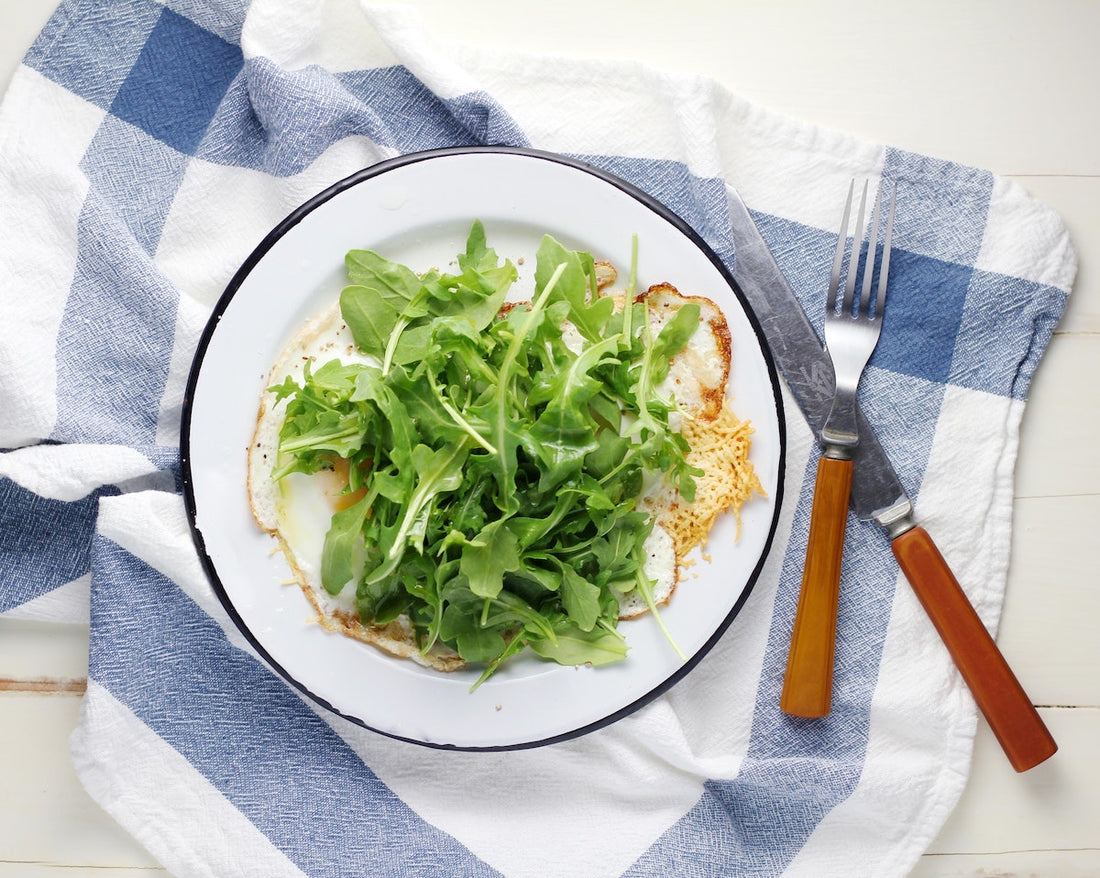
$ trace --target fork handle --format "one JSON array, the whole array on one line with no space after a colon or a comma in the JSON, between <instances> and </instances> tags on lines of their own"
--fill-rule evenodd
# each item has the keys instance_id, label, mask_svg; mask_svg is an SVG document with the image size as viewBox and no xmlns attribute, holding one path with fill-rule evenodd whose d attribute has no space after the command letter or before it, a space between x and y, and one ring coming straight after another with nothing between
<instances>
[{"instance_id":1,"label":"fork handle","mask_svg":"<svg viewBox=\"0 0 1100 878\"><path fill-rule=\"evenodd\" d=\"M818 463L805 564L780 703L781 709L790 715L809 718L822 718L830 712L841 563L852 477L853 460L822 456Z\"/></svg>"},{"instance_id":2,"label":"fork handle","mask_svg":"<svg viewBox=\"0 0 1100 878\"><path fill-rule=\"evenodd\" d=\"M901 568L948 649L970 691L1015 770L1023 772L1046 760L1058 750L1056 743L927 531L917 525L892 540L892 548Z\"/></svg>"}]
</instances>

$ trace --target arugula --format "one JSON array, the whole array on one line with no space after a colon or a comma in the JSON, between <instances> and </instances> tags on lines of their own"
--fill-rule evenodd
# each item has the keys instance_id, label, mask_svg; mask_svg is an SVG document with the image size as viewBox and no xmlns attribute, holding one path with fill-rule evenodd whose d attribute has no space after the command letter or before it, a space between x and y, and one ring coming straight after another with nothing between
<instances>
[{"instance_id":1,"label":"arugula","mask_svg":"<svg viewBox=\"0 0 1100 878\"><path fill-rule=\"evenodd\" d=\"M289 379L271 389L287 405L274 479L295 471L313 473L346 459L350 491L362 491L360 499L333 517L322 555L322 586L332 594L354 586L361 619L381 625L404 613L416 628L423 651L443 642L470 662L485 663L483 680L523 647L562 664L602 664L623 659L628 649L617 627L620 594L636 590L654 610L644 544L653 524L635 505L648 475L663 474L691 498L696 471L686 463L687 442L668 425L675 401L659 398L655 389L699 322L697 309L688 304L654 336L644 303L633 299L634 267L625 307L617 312L611 298L597 295L593 258L545 236L538 249L532 302L502 309L518 270L489 247L482 224L475 220L454 271L418 274L369 250L347 254L348 285L339 297L342 314L368 363L307 365L301 384Z\"/></svg>"}]
</instances>

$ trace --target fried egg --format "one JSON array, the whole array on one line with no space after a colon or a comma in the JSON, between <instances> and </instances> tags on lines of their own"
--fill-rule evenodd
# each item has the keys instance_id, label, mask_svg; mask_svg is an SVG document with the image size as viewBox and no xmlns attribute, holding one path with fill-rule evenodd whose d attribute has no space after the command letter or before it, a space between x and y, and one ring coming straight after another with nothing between
<instances>
[{"instance_id":1,"label":"fried egg","mask_svg":"<svg viewBox=\"0 0 1100 878\"><path fill-rule=\"evenodd\" d=\"M313 474L291 473L275 483L271 476L277 463L279 434L284 417L284 403L276 403L274 393L264 392L248 457L248 490L252 512L257 524L275 538L298 583L317 612L317 621L327 628L369 643L389 653L443 671L463 667L463 660L446 646L438 645L422 656L412 626L405 617L382 627L361 623L356 613L355 584L351 583L333 597L321 586L321 556L332 515L351 502L345 494L346 474L336 470ZM636 299L648 299L655 332L687 301L701 306L700 326L686 348L674 358L659 392L674 399L696 426L713 419L723 407L730 362L730 333L719 308L707 299L683 296L670 284L659 284ZM271 372L269 386L290 377L301 384L307 361L319 366L335 358L345 363L374 362L359 351L336 303L303 326L281 353ZM686 549L671 516L684 516L677 494L658 484L642 500L656 522L645 544L647 556L645 571L652 582L655 603L666 604L676 588ZM648 612L648 606L636 590L620 597L621 618L630 619Z\"/></svg>"}]
</instances>

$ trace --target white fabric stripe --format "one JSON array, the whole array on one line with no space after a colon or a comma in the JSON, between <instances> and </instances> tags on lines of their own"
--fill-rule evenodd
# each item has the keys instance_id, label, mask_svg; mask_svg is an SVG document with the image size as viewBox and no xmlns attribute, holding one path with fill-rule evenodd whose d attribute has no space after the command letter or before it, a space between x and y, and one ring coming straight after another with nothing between
<instances>
[{"instance_id":1,"label":"white fabric stripe","mask_svg":"<svg viewBox=\"0 0 1100 878\"><path fill-rule=\"evenodd\" d=\"M86 574L20 605L2 614L3 618L88 625L89 620L90 598L90 576Z\"/></svg>"},{"instance_id":2,"label":"white fabric stripe","mask_svg":"<svg viewBox=\"0 0 1100 878\"><path fill-rule=\"evenodd\" d=\"M664 698L618 723L582 738L545 748L503 753L445 752L382 738L331 716L324 717L376 775L422 818L456 838L478 857L511 878L541 878L577 876L612 878L622 874L660 835L695 804L702 793L702 776L695 772L673 770L663 762L673 751L683 753L687 743L677 720ZM593 827L599 827L598 855L593 844ZM569 807L547 805L568 802Z\"/></svg>"},{"instance_id":3,"label":"white fabric stripe","mask_svg":"<svg viewBox=\"0 0 1100 878\"><path fill-rule=\"evenodd\" d=\"M173 874L210 878L252 878L304 878L304 874L184 758L93 679L89 681L79 724L70 741L76 771L91 797L126 828ZM218 826L218 832L193 832L194 826Z\"/></svg>"},{"instance_id":4,"label":"white fabric stripe","mask_svg":"<svg viewBox=\"0 0 1100 878\"><path fill-rule=\"evenodd\" d=\"M725 114L730 123L720 128L725 178L753 210L795 221L836 234L842 211L836 195L845 191L848 181L854 177L879 178L887 156L885 147L842 134L812 127L752 105L733 95L726 95ZM822 297L826 279L822 277Z\"/></svg>"},{"instance_id":5,"label":"white fabric stripe","mask_svg":"<svg viewBox=\"0 0 1100 878\"><path fill-rule=\"evenodd\" d=\"M144 490L151 489L175 492L174 475L160 471L149 459L136 450L123 445L90 445L39 445L22 448L0 455L0 477L6 477L27 490L45 498L67 502L77 501L104 485L114 485L123 490Z\"/></svg>"},{"instance_id":6,"label":"white fabric stripe","mask_svg":"<svg viewBox=\"0 0 1100 878\"><path fill-rule=\"evenodd\" d=\"M1068 292L1076 274L1077 260L1064 223L1056 213L1031 197L1019 183L995 176L986 227L975 267L982 270L989 270L1053 286ZM1026 225L1034 236L1022 240L1011 231Z\"/></svg>"},{"instance_id":7,"label":"white fabric stripe","mask_svg":"<svg viewBox=\"0 0 1100 878\"><path fill-rule=\"evenodd\" d=\"M77 165L104 116L103 112L24 66L18 69L0 107L0 148L6 164L0 177L0 228L4 228L4 246L8 257L0 265L0 311L7 327L17 327L18 331L6 331L0 341L0 397L4 402L4 413L0 421L0 447L17 447L49 437L56 419L54 346L76 265L76 224L89 184Z\"/></svg>"},{"instance_id":8,"label":"white fabric stripe","mask_svg":"<svg viewBox=\"0 0 1100 878\"><path fill-rule=\"evenodd\" d=\"M306 170L289 177L276 178L252 169L213 164L199 159L191 160L170 208L158 246L154 264L179 290L187 300L186 329L193 333L195 323L203 319L200 315L210 311L249 254L276 225L302 204L338 180L394 154L393 149L379 146L363 136L343 138L324 151ZM195 349L191 348L173 357L173 371L181 371L177 363L185 358L188 368ZM181 350L188 340L185 336L176 339Z\"/></svg>"},{"instance_id":9,"label":"white fabric stripe","mask_svg":"<svg viewBox=\"0 0 1100 878\"><path fill-rule=\"evenodd\" d=\"M699 176L722 175L754 209L832 231L839 219L835 195L853 175L879 176L885 160L885 147L839 132L821 129L745 101L712 81L697 76L666 74L644 63L610 59L585 59L583 63L559 64L544 58L522 56L499 49L454 45L454 54L470 69L478 70L479 85L495 97L539 148L574 153L630 156L681 161L687 158L691 171ZM686 156L682 131L693 131L693 154ZM828 175L837 177L839 189L828 184ZM626 118L632 124L603 124ZM714 147L698 152L698 144L710 144Z\"/></svg>"},{"instance_id":10,"label":"white fabric stripe","mask_svg":"<svg viewBox=\"0 0 1100 878\"><path fill-rule=\"evenodd\" d=\"M298 70L314 64L334 73L367 69L395 64L396 60L363 15L356 0L296 0L292 27L287 28L288 12L283 0L253 0L240 39L245 58L265 57L273 61L285 70Z\"/></svg>"},{"instance_id":11,"label":"white fabric stripe","mask_svg":"<svg viewBox=\"0 0 1100 878\"><path fill-rule=\"evenodd\" d=\"M176 314L172 354L170 360L158 417L156 439L157 444L166 447L175 447L179 445L184 395L197 344L207 321L208 309L198 305L190 297L180 296Z\"/></svg>"},{"instance_id":12,"label":"white fabric stripe","mask_svg":"<svg viewBox=\"0 0 1100 878\"><path fill-rule=\"evenodd\" d=\"M1024 402L948 385L944 391L936 436L931 447L926 475L915 507L919 522L930 532L985 623L995 635L1007 578L1011 539L1013 476L1019 441L1019 427L1024 409ZM984 458L995 474L989 481L974 479L974 461ZM961 517L958 506L964 499L972 514Z\"/></svg>"},{"instance_id":13,"label":"white fabric stripe","mask_svg":"<svg viewBox=\"0 0 1100 878\"><path fill-rule=\"evenodd\" d=\"M483 84L472 77L465 66L455 63L452 44L444 45L425 30L419 15L415 10L395 4L377 4L360 0L362 14L395 59L440 98L447 99L458 97L481 89Z\"/></svg>"}]
</instances>

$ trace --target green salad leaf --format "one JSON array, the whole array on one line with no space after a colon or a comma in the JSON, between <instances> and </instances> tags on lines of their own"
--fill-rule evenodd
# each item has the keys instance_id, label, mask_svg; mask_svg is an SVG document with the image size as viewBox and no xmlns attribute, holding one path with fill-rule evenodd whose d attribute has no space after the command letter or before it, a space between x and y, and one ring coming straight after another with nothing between
<instances>
[{"instance_id":1,"label":"green salad leaf","mask_svg":"<svg viewBox=\"0 0 1100 878\"><path fill-rule=\"evenodd\" d=\"M333 517L322 555L322 584L332 595L353 587L362 621L382 625L404 613L412 623L424 652L441 642L485 669L482 680L523 647L562 664L602 664L623 659L628 649L617 627L620 596L636 590L654 611L644 545L653 523L636 505L648 475L661 475L691 497L697 472L686 461L687 443L668 423L676 402L658 397L655 389L699 322L696 306L686 305L654 335L645 304L628 295L624 309L597 293L593 258L546 236L538 249L532 301L504 309L518 270L488 246L483 225L475 221L453 271L418 274L369 250L347 254L348 285L339 297L342 316L368 362L308 364L300 384L289 378L271 389L286 405L275 480L291 472L314 473L346 460L350 490L360 498Z\"/></svg>"}]
</instances>

